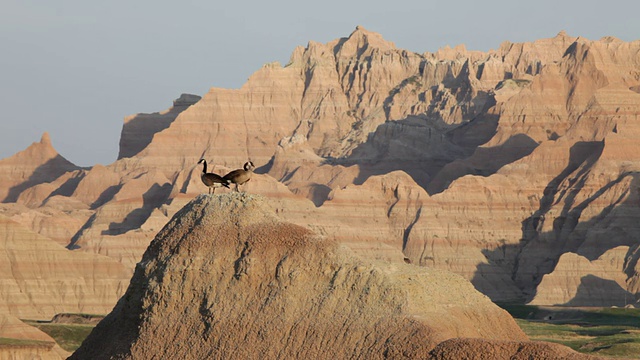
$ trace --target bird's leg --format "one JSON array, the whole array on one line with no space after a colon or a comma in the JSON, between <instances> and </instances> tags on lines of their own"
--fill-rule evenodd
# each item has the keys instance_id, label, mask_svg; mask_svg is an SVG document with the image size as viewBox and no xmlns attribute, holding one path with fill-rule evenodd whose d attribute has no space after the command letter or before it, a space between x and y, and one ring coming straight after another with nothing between
<instances>
[{"instance_id":1,"label":"bird's leg","mask_svg":"<svg viewBox=\"0 0 640 360\"><path fill-rule=\"evenodd\" d=\"M238 189L238 185L236 182L235 187L235 192L236 192L240 191Z\"/></svg>"}]
</instances>

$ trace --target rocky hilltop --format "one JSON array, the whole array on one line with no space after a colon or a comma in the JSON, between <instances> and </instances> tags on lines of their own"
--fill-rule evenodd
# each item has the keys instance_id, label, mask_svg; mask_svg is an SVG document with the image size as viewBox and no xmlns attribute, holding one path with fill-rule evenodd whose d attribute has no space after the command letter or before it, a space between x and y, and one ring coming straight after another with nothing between
<instances>
[{"instance_id":1,"label":"rocky hilltop","mask_svg":"<svg viewBox=\"0 0 640 360\"><path fill-rule=\"evenodd\" d=\"M137 267L127 291L110 314L98 325L70 359L136 359L159 358L207 359L288 358L426 358L431 350L444 340L456 337L481 338L489 344L506 342L514 345L510 351L498 350L498 354L528 353L537 358L553 358L561 354L581 357L567 348L528 343L525 336L510 316L477 291L462 277L445 271L404 264L364 261L336 242L319 237L307 229L281 220L266 203L269 199L254 195L232 193L221 195L199 195L178 212L152 242Z\"/></svg>"},{"instance_id":2,"label":"rocky hilltop","mask_svg":"<svg viewBox=\"0 0 640 360\"><path fill-rule=\"evenodd\" d=\"M603 306L636 304L639 297L640 194L639 188L640 41L624 42L609 36L595 41L562 33L529 43L504 43L489 52L469 51L462 46L421 54L399 48L376 33L358 26L349 36L325 43L312 42L294 50L287 64L270 63L257 70L239 90L213 88L201 97L182 94L167 111L127 116L123 125L119 157L113 164L80 169L55 152L48 135L14 156L1 160L0 213L6 223L38 235L38 242L57 246L24 247L37 253L38 263L6 255L24 270L17 275L8 269L3 273L14 292L0 306L50 318L55 308L111 309L120 292L117 283L125 284L154 236L189 201L207 190L200 181L199 158L207 158L212 172L225 173L251 159L257 166L254 177L242 190L270 198L267 204L281 217L346 246L363 258L397 264L405 259L415 265L458 273L495 301L515 301L550 305ZM42 284L64 256L64 264L80 263L76 281L54 282L49 293L24 284ZM95 274L114 266L100 289L111 289L109 296L94 286ZM30 299L55 299L50 306L23 300Z\"/></svg>"}]
</instances>

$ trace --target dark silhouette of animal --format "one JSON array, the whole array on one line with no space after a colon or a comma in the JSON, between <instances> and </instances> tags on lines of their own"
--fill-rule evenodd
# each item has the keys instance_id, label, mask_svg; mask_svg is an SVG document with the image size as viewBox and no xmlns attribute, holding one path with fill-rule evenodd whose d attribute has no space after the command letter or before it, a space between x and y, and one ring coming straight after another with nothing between
<instances>
[{"instance_id":1,"label":"dark silhouette of animal","mask_svg":"<svg viewBox=\"0 0 640 360\"><path fill-rule=\"evenodd\" d=\"M243 169L237 169L230 172L222 178L229 183L235 183L235 191L238 191L238 186L244 184L250 180L252 176L254 168L255 168L254 164L250 161L249 161L244 164Z\"/></svg>"},{"instance_id":2,"label":"dark silhouette of animal","mask_svg":"<svg viewBox=\"0 0 640 360\"><path fill-rule=\"evenodd\" d=\"M214 173L207 173L207 163L205 159L201 159L197 164L203 163L204 167L203 168L203 172L201 176L202 181L209 189L209 194L215 193L215 189L219 187L224 187L229 188L229 181L225 180L222 176Z\"/></svg>"}]
</instances>

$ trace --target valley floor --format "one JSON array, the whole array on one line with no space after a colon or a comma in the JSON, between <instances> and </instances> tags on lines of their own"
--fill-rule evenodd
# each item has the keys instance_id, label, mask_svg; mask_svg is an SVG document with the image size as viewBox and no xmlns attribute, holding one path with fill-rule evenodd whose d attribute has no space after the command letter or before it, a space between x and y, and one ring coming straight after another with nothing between
<instances>
[{"instance_id":1,"label":"valley floor","mask_svg":"<svg viewBox=\"0 0 640 360\"><path fill-rule=\"evenodd\" d=\"M570 347L578 352L605 357L633 359L640 359L640 309L630 308L591 308L543 307L523 305L517 305L499 304L515 318L518 324L533 341L545 341L559 343Z\"/></svg>"}]
</instances>

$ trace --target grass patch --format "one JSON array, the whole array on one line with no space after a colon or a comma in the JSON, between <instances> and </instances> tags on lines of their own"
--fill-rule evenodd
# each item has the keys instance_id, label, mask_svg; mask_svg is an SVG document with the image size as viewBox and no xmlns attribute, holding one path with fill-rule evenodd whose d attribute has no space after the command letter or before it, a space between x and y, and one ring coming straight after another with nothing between
<instances>
[{"instance_id":1,"label":"grass patch","mask_svg":"<svg viewBox=\"0 0 640 360\"><path fill-rule=\"evenodd\" d=\"M612 308L577 308L555 307L541 307L524 305L498 304L503 308L508 311L531 340L538 341L545 341L563 344L579 352L593 355L611 357L640 358L640 309Z\"/></svg>"},{"instance_id":2,"label":"grass patch","mask_svg":"<svg viewBox=\"0 0 640 360\"><path fill-rule=\"evenodd\" d=\"M53 338L60 347L69 352L73 352L77 349L92 330L95 325L71 324L41 323L35 322L27 322L28 324L38 328Z\"/></svg>"},{"instance_id":3,"label":"grass patch","mask_svg":"<svg viewBox=\"0 0 640 360\"><path fill-rule=\"evenodd\" d=\"M532 340L553 342L565 345L579 352L602 356L633 358L638 358L640 351L640 334L632 328L625 326L591 326L567 324L556 324L516 319L517 323L530 338Z\"/></svg>"},{"instance_id":4,"label":"grass patch","mask_svg":"<svg viewBox=\"0 0 640 360\"><path fill-rule=\"evenodd\" d=\"M8 338L0 337L0 346L8 346L19 347L23 346L30 347L35 347L40 346L49 348L53 347L54 344L50 342L44 341L35 340L21 339Z\"/></svg>"}]
</instances>

